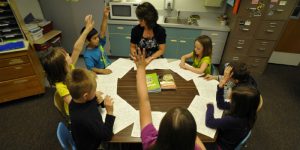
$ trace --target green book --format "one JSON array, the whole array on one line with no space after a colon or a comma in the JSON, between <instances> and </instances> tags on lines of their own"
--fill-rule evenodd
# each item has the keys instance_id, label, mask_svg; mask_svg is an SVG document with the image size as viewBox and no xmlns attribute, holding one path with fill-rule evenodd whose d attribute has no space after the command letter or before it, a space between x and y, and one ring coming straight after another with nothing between
<instances>
[{"instance_id":1,"label":"green book","mask_svg":"<svg viewBox=\"0 0 300 150\"><path fill-rule=\"evenodd\" d=\"M156 93L161 92L161 89L158 76L156 73L152 73L150 74L146 74L146 79L148 92L151 93Z\"/></svg>"}]
</instances>

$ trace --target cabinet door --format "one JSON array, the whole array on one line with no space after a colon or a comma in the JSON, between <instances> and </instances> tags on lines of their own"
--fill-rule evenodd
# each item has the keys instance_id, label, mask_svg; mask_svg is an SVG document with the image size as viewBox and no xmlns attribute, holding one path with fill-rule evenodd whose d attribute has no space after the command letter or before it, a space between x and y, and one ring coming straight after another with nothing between
<instances>
[{"instance_id":1,"label":"cabinet door","mask_svg":"<svg viewBox=\"0 0 300 150\"><path fill-rule=\"evenodd\" d=\"M179 44L179 39L178 39L174 37L167 37L166 40L166 47L164 55L165 58L177 58L177 59L181 57L180 55L179 57L179 47L178 42Z\"/></svg>"},{"instance_id":2,"label":"cabinet door","mask_svg":"<svg viewBox=\"0 0 300 150\"><path fill-rule=\"evenodd\" d=\"M182 38L178 40L179 44L179 60L181 57L182 56L191 52L194 50L194 39Z\"/></svg>"},{"instance_id":3,"label":"cabinet door","mask_svg":"<svg viewBox=\"0 0 300 150\"><path fill-rule=\"evenodd\" d=\"M290 15L296 4L297 0L280 0L279 2L275 3L269 3L267 7L268 8L265 15L265 20L288 20Z\"/></svg>"},{"instance_id":4,"label":"cabinet door","mask_svg":"<svg viewBox=\"0 0 300 150\"><path fill-rule=\"evenodd\" d=\"M128 34L111 34L110 37L110 51L113 56L116 56L129 57L130 49L130 35Z\"/></svg>"}]
</instances>

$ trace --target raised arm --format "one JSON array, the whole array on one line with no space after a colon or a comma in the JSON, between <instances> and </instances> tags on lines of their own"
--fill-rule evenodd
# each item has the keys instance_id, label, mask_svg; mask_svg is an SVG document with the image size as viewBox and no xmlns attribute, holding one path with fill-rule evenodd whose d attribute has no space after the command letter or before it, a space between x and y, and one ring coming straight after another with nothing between
<instances>
[{"instance_id":1,"label":"raised arm","mask_svg":"<svg viewBox=\"0 0 300 150\"><path fill-rule=\"evenodd\" d=\"M81 34L80 36L75 43L73 49L72 56L71 54L72 63L75 65L81 52L83 48L84 43L89 32L93 29L94 25L94 21L93 20L92 15L87 15L85 18L85 29Z\"/></svg>"},{"instance_id":2,"label":"raised arm","mask_svg":"<svg viewBox=\"0 0 300 150\"><path fill-rule=\"evenodd\" d=\"M100 28L99 32L100 30L100 38L104 38L106 33L107 27L107 23L110 10L111 9L107 6L105 6L104 9L103 13L102 22Z\"/></svg>"},{"instance_id":3,"label":"raised arm","mask_svg":"<svg viewBox=\"0 0 300 150\"><path fill-rule=\"evenodd\" d=\"M147 64L145 60L145 50L143 50L143 54L139 49L138 55L135 55L133 58L137 67L137 72L136 76L137 84L137 95L139 100L139 104L140 112L139 110L140 116L140 128L141 130L147 125L152 122L151 107L147 89L146 80L146 73L145 69Z\"/></svg>"}]
</instances>

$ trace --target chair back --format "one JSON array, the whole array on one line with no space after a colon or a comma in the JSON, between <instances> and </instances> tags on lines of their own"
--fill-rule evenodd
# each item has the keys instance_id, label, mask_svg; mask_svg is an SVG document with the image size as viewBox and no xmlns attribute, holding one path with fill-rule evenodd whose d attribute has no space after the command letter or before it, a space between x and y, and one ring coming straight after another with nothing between
<instances>
[{"instance_id":1,"label":"chair back","mask_svg":"<svg viewBox=\"0 0 300 150\"><path fill-rule=\"evenodd\" d=\"M71 148L72 150L76 150L75 143L73 140L72 136L70 132L66 126L63 124L65 123L59 122L57 129L57 137L60 143L60 144L64 150L69 150Z\"/></svg>"},{"instance_id":2,"label":"chair back","mask_svg":"<svg viewBox=\"0 0 300 150\"><path fill-rule=\"evenodd\" d=\"M245 145L251 134L251 129L245 138L244 138L234 150L239 150Z\"/></svg>"}]
</instances>

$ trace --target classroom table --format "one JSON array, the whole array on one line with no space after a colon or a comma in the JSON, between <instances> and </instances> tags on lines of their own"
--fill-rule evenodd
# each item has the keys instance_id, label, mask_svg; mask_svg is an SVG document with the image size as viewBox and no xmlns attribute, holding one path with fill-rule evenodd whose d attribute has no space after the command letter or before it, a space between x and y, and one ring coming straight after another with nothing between
<instances>
[{"instance_id":1,"label":"classroom table","mask_svg":"<svg viewBox=\"0 0 300 150\"><path fill-rule=\"evenodd\" d=\"M177 89L175 90L162 91L158 93L149 93L150 102L152 111L157 111L166 112L173 107L178 106L185 107L183 108L188 108L193 99L195 95L199 95L199 94L194 84L193 80L187 81L177 74L170 70L147 70L146 73L156 73L160 76L169 73L173 75ZM125 76L118 80L117 94L138 110L138 102L136 90L136 70L131 69ZM115 143L140 143L142 139L130 136L133 126L133 124L114 135L110 142ZM199 138L206 143L211 142L215 142L216 136L213 138L208 137L199 133L198 134ZM202 110L205 111L207 110Z\"/></svg>"}]
</instances>

